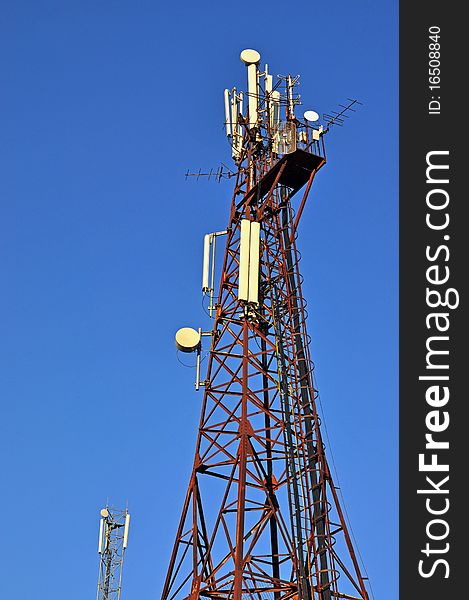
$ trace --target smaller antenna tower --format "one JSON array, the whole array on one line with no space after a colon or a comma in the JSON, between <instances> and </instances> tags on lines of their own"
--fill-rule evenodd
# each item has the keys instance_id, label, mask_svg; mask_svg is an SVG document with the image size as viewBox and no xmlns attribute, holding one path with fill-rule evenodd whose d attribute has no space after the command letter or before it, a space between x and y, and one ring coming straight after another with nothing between
<instances>
[{"instance_id":1,"label":"smaller antenna tower","mask_svg":"<svg viewBox=\"0 0 469 600\"><path fill-rule=\"evenodd\" d=\"M100 511L99 544L98 542L99 563L98 586L97 591L96 600L120 600L122 581L122 577L124 554L128 544L128 540L130 520L130 515L127 509L123 510L115 509L107 506Z\"/></svg>"}]
</instances>

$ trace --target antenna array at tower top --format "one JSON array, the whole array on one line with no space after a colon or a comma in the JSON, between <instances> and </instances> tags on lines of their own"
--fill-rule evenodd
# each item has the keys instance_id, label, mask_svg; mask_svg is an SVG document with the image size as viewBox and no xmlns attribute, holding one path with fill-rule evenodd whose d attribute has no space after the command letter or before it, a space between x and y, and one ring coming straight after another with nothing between
<instances>
[{"instance_id":1,"label":"antenna array at tower top","mask_svg":"<svg viewBox=\"0 0 469 600\"><path fill-rule=\"evenodd\" d=\"M265 65L263 71L259 70L260 54L254 50L248 49L242 51L240 57L247 67L247 92L238 91L236 87L224 91L226 134L231 143L233 160L238 164L242 162L250 150L262 151L274 159L293 152L299 147L311 151L322 135L323 127L314 128L307 118L300 120L295 116L295 108L300 102L300 96L295 93L299 80L299 76L278 76L275 85L273 76L269 72L268 65ZM310 114L314 111L306 111Z\"/></svg>"},{"instance_id":2,"label":"antenna array at tower top","mask_svg":"<svg viewBox=\"0 0 469 600\"><path fill-rule=\"evenodd\" d=\"M289 75L278 75L276 83L266 64L261 72L260 67L260 54L254 50L248 49L242 51L240 57L247 68L247 92L240 91L235 87L224 90L225 118L226 133L232 148L232 157L237 164L241 164L250 150L266 154L268 159L275 161L283 155L294 152L298 148L317 154L321 154L320 140L333 124L342 126L349 112L355 112L355 107L361 104L358 100L348 99L348 105L339 105L340 109L324 115L322 124L318 123L320 116L315 110L306 110L300 119L296 114L296 108L301 102L301 97L295 91L301 77Z\"/></svg>"}]
</instances>

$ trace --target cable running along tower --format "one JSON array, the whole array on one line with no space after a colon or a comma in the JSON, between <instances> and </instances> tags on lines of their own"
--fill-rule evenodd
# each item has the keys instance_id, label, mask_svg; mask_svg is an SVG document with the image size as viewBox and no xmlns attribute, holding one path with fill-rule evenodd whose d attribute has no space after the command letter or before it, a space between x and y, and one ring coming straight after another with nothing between
<instances>
[{"instance_id":1,"label":"cable running along tower","mask_svg":"<svg viewBox=\"0 0 469 600\"><path fill-rule=\"evenodd\" d=\"M295 89L299 77L279 76L275 84L267 66L260 71L260 55L254 50L244 50L240 55L247 68L248 91L224 90L226 130L237 169L227 230L205 235L203 277L203 293L208 295L213 326L210 332L183 327L176 335L176 345L181 351L197 353L196 389L203 388L203 400L193 468L162 594L162 600L298 600L369 599L327 460L317 410L309 343L296 240L301 216L315 176L325 163L324 128L317 125L319 114L308 110L300 120L294 115L299 99ZM215 286L215 242L221 238L226 240L219 285ZM206 377L201 379L200 358L202 343L209 350Z\"/></svg>"}]
</instances>

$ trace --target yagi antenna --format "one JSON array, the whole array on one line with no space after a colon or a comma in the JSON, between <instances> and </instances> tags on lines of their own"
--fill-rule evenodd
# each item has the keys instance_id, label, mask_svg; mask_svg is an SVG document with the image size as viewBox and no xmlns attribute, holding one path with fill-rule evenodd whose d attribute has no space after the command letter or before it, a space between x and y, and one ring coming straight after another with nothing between
<instances>
[{"instance_id":1,"label":"yagi antenna","mask_svg":"<svg viewBox=\"0 0 469 600\"><path fill-rule=\"evenodd\" d=\"M223 163L215 170L210 168L209 172L203 172L200 168L198 172L191 172L188 170L185 175L186 181L188 177L196 177L197 181L201 177L207 177L209 181L212 178L219 182L223 179L229 179L237 175Z\"/></svg>"},{"instance_id":2,"label":"yagi antenna","mask_svg":"<svg viewBox=\"0 0 469 600\"><path fill-rule=\"evenodd\" d=\"M362 105L364 104L356 99L347 98L348 104L338 104L341 110L337 111L333 111L329 114L324 114L323 117L328 128L332 127L334 125L343 126L346 118L347 119L350 117L349 112L356 112L355 106Z\"/></svg>"}]
</instances>

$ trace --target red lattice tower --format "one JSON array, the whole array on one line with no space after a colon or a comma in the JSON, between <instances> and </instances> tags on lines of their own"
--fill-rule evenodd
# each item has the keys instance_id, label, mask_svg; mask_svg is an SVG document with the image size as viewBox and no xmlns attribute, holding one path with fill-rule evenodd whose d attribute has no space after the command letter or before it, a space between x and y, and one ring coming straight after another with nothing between
<instances>
[{"instance_id":1,"label":"red lattice tower","mask_svg":"<svg viewBox=\"0 0 469 600\"><path fill-rule=\"evenodd\" d=\"M204 394L193 468L161 599L285 600L291 598L302 600L369 599L328 465L316 405L317 393L314 383L296 241L298 225L315 175L325 165L324 129L294 117L296 77L281 77L275 88L267 69L260 74L258 53L250 49L240 54L248 69L248 115L242 116L242 94L225 90L226 124L237 168L218 294L215 302L206 377L202 383ZM305 116L316 119L311 110Z\"/></svg>"}]
</instances>

